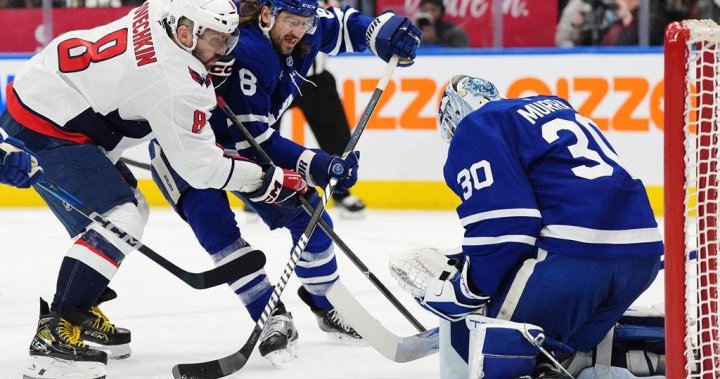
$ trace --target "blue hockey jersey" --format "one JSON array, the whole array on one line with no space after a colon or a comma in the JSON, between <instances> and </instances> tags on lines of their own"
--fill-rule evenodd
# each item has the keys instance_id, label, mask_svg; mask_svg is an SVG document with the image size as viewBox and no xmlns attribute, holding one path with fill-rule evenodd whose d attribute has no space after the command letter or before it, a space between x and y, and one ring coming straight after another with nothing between
<instances>
[{"instance_id":1,"label":"blue hockey jersey","mask_svg":"<svg viewBox=\"0 0 720 379\"><path fill-rule=\"evenodd\" d=\"M460 122L451 142L444 170L445 183L463 200L457 211L465 231L463 251L468 255L473 285L492 297L507 273L533 255L536 247L552 253L592 258L605 258L635 256L659 256L664 252L660 234L642 182L626 171L616 153L592 121L578 113L562 98L547 96L536 96L527 98L493 101L472 113Z\"/></svg>"},{"instance_id":2,"label":"blue hockey jersey","mask_svg":"<svg viewBox=\"0 0 720 379\"><path fill-rule=\"evenodd\" d=\"M298 95L306 75L319 51L333 55L344 52L362 51L366 49L365 33L372 19L359 13L353 8L347 7L343 9L335 8L318 9L318 24L314 34L306 34L301 42L306 41L310 46L309 53L302 55L294 51L291 55L282 55L274 47L271 41L262 32L256 24L240 27L240 38L233 54L235 59L230 76L227 80L224 97L229 106L277 165L285 168L296 169L295 165L298 158L305 148L281 136L269 126L274 124L289 106L294 96ZM243 136L229 121L221 109L216 109L210 121L219 142L225 148L257 161L257 156Z\"/></svg>"}]
</instances>

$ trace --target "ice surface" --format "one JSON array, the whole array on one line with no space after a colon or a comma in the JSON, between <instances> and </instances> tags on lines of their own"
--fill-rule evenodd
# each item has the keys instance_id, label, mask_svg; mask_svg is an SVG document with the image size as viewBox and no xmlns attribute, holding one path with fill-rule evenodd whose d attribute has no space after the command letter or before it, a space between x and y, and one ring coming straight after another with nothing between
<instances>
[{"instance_id":1,"label":"ice surface","mask_svg":"<svg viewBox=\"0 0 720 379\"><path fill-rule=\"evenodd\" d=\"M119 298L103 306L103 310L116 325L131 329L133 354L129 360L109 361L108 379L139 379L172 378L171 369L174 364L215 359L236 351L246 340L253 326L244 308L227 286L201 291L192 289L137 252L126 259L111 285L119 294ZM27 351L37 323L38 297L42 296L49 300L53 294L58 267L70 242L60 223L46 210L15 210L1 209L0 213L1 243L0 262L0 378L20 378L27 359ZM278 370L255 351L245 368L230 378L296 379L347 378L399 379L404 378L439 378L438 356L434 355L414 362L399 364L387 360L371 348L340 345L330 342L317 326L313 315L295 294L299 283L293 276L282 297L294 317L299 333L299 359ZM396 286L387 269L388 256L392 252L423 247L449 248L461 244L462 230L454 212L369 211L365 220L344 220L334 217L336 231L355 253L416 316L428 328L436 326L438 322ZM187 270L202 271L212 267L210 259L195 240L189 227L168 209L153 209L143 240L146 245ZM354 266L338 248L337 251L342 281L387 328L400 335L415 334L415 330ZM286 263L291 246L289 233L282 230L271 232L260 222L248 223L241 210L238 216L244 238L268 255L267 271L271 280L276 281ZM646 306L661 302L662 287L657 283L638 301Z\"/></svg>"}]
</instances>

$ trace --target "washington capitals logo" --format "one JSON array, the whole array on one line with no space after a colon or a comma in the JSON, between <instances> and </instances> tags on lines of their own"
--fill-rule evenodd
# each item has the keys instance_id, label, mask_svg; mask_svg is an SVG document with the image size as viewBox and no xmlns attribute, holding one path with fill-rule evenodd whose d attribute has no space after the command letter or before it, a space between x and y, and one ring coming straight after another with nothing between
<instances>
[{"instance_id":1,"label":"washington capitals logo","mask_svg":"<svg viewBox=\"0 0 720 379\"><path fill-rule=\"evenodd\" d=\"M202 86L206 86L211 87L212 83L211 77L208 73L208 75L202 75L193 70L192 68L188 67L189 73L193 80Z\"/></svg>"}]
</instances>

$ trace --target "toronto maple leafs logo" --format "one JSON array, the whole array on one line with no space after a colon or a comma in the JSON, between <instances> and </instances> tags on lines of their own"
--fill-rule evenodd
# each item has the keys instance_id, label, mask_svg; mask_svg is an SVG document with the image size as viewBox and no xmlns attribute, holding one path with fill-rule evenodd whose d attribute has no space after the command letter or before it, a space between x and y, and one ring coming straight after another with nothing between
<instances>
[{"instance_id":1,"label":"toronto maple leafs logo","mask_svg":"<svg viewBox=\"0 0 720 379\"><path fill-rule=\"evenodd\" d=\"M202 75L192 69L192 68L188 67L189 73L193 80L202 86L206 86L210 87L212 83L212 80L210 75Z\"/></svg>"}]
</instances>

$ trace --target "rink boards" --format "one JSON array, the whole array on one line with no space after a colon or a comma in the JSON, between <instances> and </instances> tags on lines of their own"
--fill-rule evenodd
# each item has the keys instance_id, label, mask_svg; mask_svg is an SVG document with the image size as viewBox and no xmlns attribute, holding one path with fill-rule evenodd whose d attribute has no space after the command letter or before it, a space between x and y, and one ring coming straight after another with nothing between
<instances>
[{"instance_id":1,"label":"rink boards","mask_svg":"<svg viewBox=\"0 0 720 379\"><path fill-rule=\"evenodd\" d=\"M614 49L610 50L505 50L501 52L462 49L451 51L429 50L420 54L414 66L396 70L358 146L361 153L360 179L355 192L372 207L395 209L452 209L460 202L443 184L442 172L447 146L439 137L435 120L440 96L447 81L453 74L465 74L484 77L494 82L505 97L516 97L537 94L555 94L566 98L583 114L591 117L605 133L630 171L645 182L656 215L662 215L663 58L661 50ZM385 65L372 55L353 55L329 58L328 67L336 76L338 89L351 125L356 124ZM311 147L317 145L299 110L291 110L283 120L281 130L283 134ZM0 83L4 108L6 86L30 55L0 55ZM31 191L18 191L2 186L0 190L0 206L40 206L42 201ZM145 172L135 171L141 182L142 190L152 205L166 205ZM128 152L127 157L148 162L146 149L140 146Z\"/></svg>"}]
</instances>

